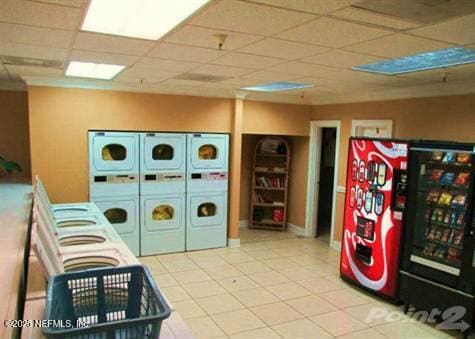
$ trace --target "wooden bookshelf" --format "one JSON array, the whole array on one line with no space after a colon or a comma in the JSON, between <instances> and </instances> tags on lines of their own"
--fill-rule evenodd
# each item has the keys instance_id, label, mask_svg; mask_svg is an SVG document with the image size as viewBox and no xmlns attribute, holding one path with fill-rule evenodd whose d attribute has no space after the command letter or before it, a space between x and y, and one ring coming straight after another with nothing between
<instances>
[{"instance_id":1,"label":"wooden bookshelf","mask_svg":"<svg viewBox=\"0 0 475 339\"><path fill-rule=\"evenodd\" d=\"M287 206L290 158L290 148L285 139L278 137L264 137L257 142L255 149L253 167L251 193L250 220L249 227L253 229L261 229L285 231L287 222ZM276 145L276 147L269 147L269 145Z\"/></svg>"}]
</instances>

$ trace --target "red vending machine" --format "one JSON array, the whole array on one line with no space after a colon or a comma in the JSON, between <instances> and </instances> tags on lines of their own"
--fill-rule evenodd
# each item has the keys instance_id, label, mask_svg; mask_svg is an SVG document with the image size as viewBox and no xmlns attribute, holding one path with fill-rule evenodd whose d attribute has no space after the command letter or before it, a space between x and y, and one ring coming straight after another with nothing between
<instances>
[{"instance_id":1,"label":"red vending machine","mask_svg":"<svg viewBox=\"0 0 475 339\"><path fill-rule=\"evenodd\" d=\"M395 299L400 260L401 241L404 212L406 205L407 193L408 142L386 139L350 138L349 147L344 218L340 271L343 278L363 287L379 295Z\"/></svg>"}]
</instances>

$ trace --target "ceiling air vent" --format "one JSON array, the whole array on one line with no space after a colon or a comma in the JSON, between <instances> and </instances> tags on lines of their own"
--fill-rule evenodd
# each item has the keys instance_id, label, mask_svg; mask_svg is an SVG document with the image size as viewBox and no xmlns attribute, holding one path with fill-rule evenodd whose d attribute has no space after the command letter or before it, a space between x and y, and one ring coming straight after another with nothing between
<instances>
[{"instance_id":1,"label":"ceiling air vent","mask_svg":"<svg viewBox=\"0 0 475 339\"><path fill-rule=\"evenodd\" d=\"M181 80L188 80L204 82L217 82L226 80L231 79L231 77L219 76L211 75L207 74L191 73L184 73L174 77L174 79Z\"/></svg>"},{"instance_id":2,"label":"ceiling air vent","mask_svg":"<svg viewBox=\"0 0 475 339\"><path fill-rule=\"evenodd\" d=\"M475 1L471 0L365 0L354 4L353 3L352 7L369 11L375 14L383 14L398 18L427 24L446 20L458 16L467 15L475 12Z\"/></svg>"},{"instance_id":3,"label":"ceiling air vent","mask_svg":"<svg viewBox=\"0 0 475 339\"><path fill-rule=\"evenodd\" d=\"M58 60L50 60L33 58L27 57L5 56L1 56L1 60L4 64L8 65L23 66L32 66L49 68L53 68L62 69L63 67L63 62Z\"/></svg>"}]
</instances>

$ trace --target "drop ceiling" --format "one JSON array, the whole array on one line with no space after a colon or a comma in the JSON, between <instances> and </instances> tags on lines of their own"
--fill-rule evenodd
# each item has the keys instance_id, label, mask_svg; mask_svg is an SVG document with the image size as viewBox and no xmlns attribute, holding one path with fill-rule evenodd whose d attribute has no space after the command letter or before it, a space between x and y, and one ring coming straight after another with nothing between
<instances>
[{"instance_id":1,"label":"drop ceiling","mask_svg":"<svg viewBox=\"0 0 475 339\"><path fill-rule=\"evenodd\" d=\"M230 0L215 0L158 41L144 40L79 31L88 5L87 0L1 0L0 5L0 55L17 58L0 58L0 88L9 89L25 88L25 85L73 87L232 98L239 88L268 82L283 81L311 83L314 88L276 93L250 93L250 99L289 103L320 104L473 93L475 92L475 64L395 76L388 76L352 71L350 67L396 57L437 49L460 46L475 48L475 2L471 0ZM127 65L126 69L111 81L64 77L64 70L72 59L76 61ZM60 66L46 67L10 62L22 58L43 59ZM222 50L217 49L216 34L227 34Z\"/></svg>"}]
</instances>

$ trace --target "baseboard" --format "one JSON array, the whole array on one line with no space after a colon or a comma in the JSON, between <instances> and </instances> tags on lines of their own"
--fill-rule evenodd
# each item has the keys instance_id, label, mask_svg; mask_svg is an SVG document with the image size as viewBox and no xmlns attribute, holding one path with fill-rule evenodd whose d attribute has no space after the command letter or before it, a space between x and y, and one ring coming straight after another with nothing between
<instances>
[{"instance_id":1,"label":"baseboard","mask_svg":"<svg viewBox=\"0 0 475 339\"><path fill-rule=\"evenodd\" d=\"M249 226L249 220L245 219L244 220L240 220L239 223L239 227L242 228L248 228Z\"/></svg>"},{"instance_id":2,"label":"baseboard","mask_svg":"<svg viewBox=\"0 0 475 339\"><path fill-rule=\"evenodd\" d=\"M333 240L332 245L331 247L336 250L339 251L341 251L341 242L339 241Z\"/></svg>"},{"instance_id":3,"label":"baseboard","mask_svg":"<svg viewBox=\"0 0 475 339\"><path fill-rule=\"evenodd\" d=\"M228 247L233 248L241 247L240 246L240 238L228 238Z\"/></svg>"},{"instance_id":4,"label":"baseboard","mask_svg":"<svg viewBox=\"0 0 475 339\"><path fill-rule=\"evenodd\" d=\"M298 236L305 236L305 228L303 228L291 223L287 223L287 229L292 233Z\"/></svg>"}]
</instances>

